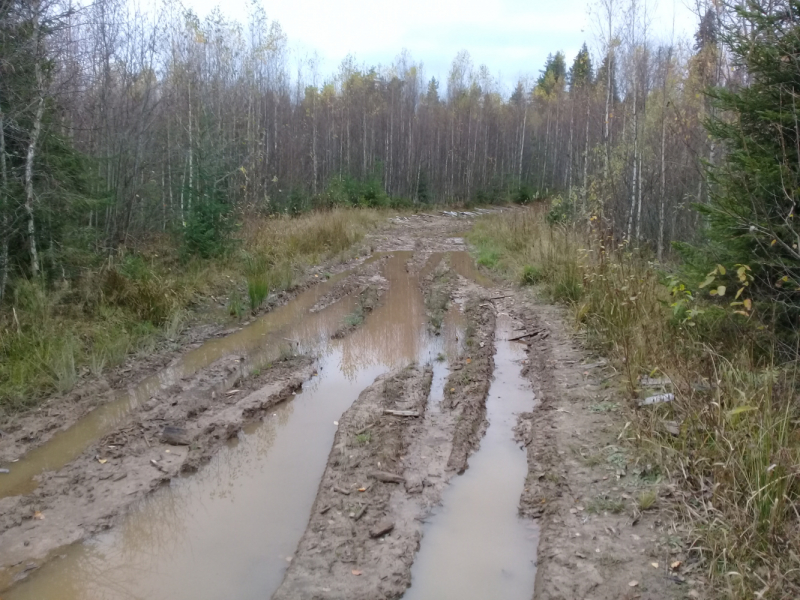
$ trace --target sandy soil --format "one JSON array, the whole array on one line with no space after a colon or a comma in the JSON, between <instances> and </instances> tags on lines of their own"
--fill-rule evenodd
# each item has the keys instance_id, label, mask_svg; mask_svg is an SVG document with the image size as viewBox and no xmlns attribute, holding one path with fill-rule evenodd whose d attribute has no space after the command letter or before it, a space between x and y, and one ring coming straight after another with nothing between
<instances>
[{"instance_id":1,"label":"sandy soil","mask_svg":"<svg viewBox=\"0 0 800 600\"><path fill-rule=\"evenodd\" d=\"M603 358L590 356L576 341L561 309L537 302L520 293L508 309L525 323L525 332L538 334L527 339L529 362L527 373L540 400L536 411L520 416L518 434L528 448L529 473L519 507L522 515L540 519L541 528L535 598L545 600L594 599L598 600L702 598L702 577L697 565L687 556L685 533L675 522L669 503L673 491L667 483L653 481L647 464L638 464L625 439L625 426L618 409L625 397L614 385L614 371ZM640 509L639 498L649 492L656 493L655 503L647 510Z\"/></svg>"}]
</instances>

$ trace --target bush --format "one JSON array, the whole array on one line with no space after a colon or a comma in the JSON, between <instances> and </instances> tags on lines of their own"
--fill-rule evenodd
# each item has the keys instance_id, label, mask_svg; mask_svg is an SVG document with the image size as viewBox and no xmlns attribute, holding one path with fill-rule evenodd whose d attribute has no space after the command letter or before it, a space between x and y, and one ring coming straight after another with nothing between
<instances>
[{"instance_id":1,"label":"bush","mask_svg":"<svg viewBox=\"0 0 800 600\"><path fill-rule=\"evenodd\" d=\"M565 199L560 196L556 196L551 202L550 209L546 216L547 223L551 225L568 223L574 220L575 216L575 209L574 205L569 199Z\"/></svg>"},{"instance_id":2,"label":"bush","mask_svg":"<svg viewBox=\"0 0 800 600\"><path fill-rule=\"evenodd\" d=\"M188 216L182 231L182 249L184 257L197 256L206 259L223 255L228 251L232 243L232 233L235 228L235 224L232 218L230 205L213 198L206 198L194 205Z\"/></svg>"},{"instance_id":3,"label":"bush","mask_svg":"<svg viewBox=\"0 0 800 600\"><path fill-rule=\"evenodd\" d=\"M517 189L512 195L512 200L516 203L521 205L525 205L529 203L534 200L536 196L534 191L531 187L526 184L523 184L517 188Z\"/></svg>"}]
</instances>

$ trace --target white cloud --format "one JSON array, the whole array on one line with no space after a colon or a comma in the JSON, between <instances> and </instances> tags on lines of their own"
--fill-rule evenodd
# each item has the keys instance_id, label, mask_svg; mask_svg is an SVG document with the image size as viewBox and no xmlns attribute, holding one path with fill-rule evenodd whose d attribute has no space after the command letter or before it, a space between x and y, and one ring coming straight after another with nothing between
<instances>
[{"instance_id":1,"label":"white cloud","mask_svg":"<svg viewBox=\"0 0 800 600\"><path fill-rule=\"evenodd\" d=\"M321 58L320 71L323 76L331 74L346 55L353 54L359 63L389 65L404 47L416 61L424 63L427 76L446 77L449 66L458 51L468 49L475 65L486 64L493 74L502 74L501 79L508 89L521 74L538 74L548 53L564 50L569 63L584 41L593 46L592 27L585 0L497 0L490 4L483 0L406 0L402 2L355 0L271 0L264 3L268 18L279 22L288 37L290 45L300 55L318 53ZM681 0L662 0L654 10L653 26L663 36L669 36L675 10L677 34L687 34L693 26L694 18ZM218 4L227 17L245 21L250 0L183 0L202 17Z\"/></svg>"}]
</instances>

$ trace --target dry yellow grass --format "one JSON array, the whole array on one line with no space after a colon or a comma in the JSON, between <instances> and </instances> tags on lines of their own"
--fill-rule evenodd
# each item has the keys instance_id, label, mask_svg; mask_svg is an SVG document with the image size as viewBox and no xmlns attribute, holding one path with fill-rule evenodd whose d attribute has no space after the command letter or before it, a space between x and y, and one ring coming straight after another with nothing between
<instances>
[{"instance_id":1,"label":"dry yellow grass","mask_svg":"<svg viewBox=\"0 0 800 600\"><path fill-rule=\"evenodd\" d=\"M659 465L661 475L679 484L675 507L692 532L693 551L700 557L720 597L742 599L755 597L784 599L800 597L800 415L796 364L779 364L769 351L771 334L754 319L737 315L723 302L701 301L662 267L647 260L646 255L625 246L611 247L591 227L547 226L542 207L489 216L478 222L469 236L481 263L523 283L542 282L541 290L551 298L567 303L588 343L608 354L621 374L628 393L625 434L643 462ZM639 384L642 376L671 378L675 401L639 408L637 400L647 393ZM664 421L677 423L678 436L665 429Z\"/></svg>"},{"instance_id":2,"label":"dry yellow grass","mask_svg":"<svg viewBox=\"0 0 800 600\"><path fill-rule=\"evenodd\" d=\"M253 290L252 308L258 308L268 293L288 288L308 266L327 261L346 260L367 232L386 222L390 212L371 209L339 209L308 213L295 217L247 216L236 234L238 240L227 255L211 260L182 260L174 240L163 234L142 242L134 249L121 249L95 269L88 269L76 280L62 283L58 289L45 290L35 282L15 282L12 309L0 313L0 414L34 405L49 393L70 390L85 369L96 375L117 364L136 351L151 351L160 340L173 339L208 297L228 299L230 311L241 315L242 298ZM219 312L205 316L214 319L225 318Z\"/></svg>"}]
</instances>

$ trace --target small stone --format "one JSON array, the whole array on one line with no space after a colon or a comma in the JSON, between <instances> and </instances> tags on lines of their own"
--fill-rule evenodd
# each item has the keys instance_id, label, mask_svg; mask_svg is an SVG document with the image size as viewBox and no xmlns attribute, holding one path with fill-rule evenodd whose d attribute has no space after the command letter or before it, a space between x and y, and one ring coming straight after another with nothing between
<instances>
[{"instance_id":1,"label":"small stone","mask_svg":"<svg viewBox=\"0 0 800 600\"><path fill-rule=\"evenodd\" d=\"M191 441L188 431L184 428L171 426L165 426L161 433L161 442L167 444L175 446L180 445L189 445Z\"/></svg>"},{"instance_id":2,"label":"small stone","mask_svg":"<svg viewBox=\"0 0 800 600\"><path fill-rule=\"evenodd\" d=\"M394 523L388 519L384 519L380 521L370 529L369 533L372 538L377 538L386 535L394 529Z\"/></svg>"}]
</instances>

